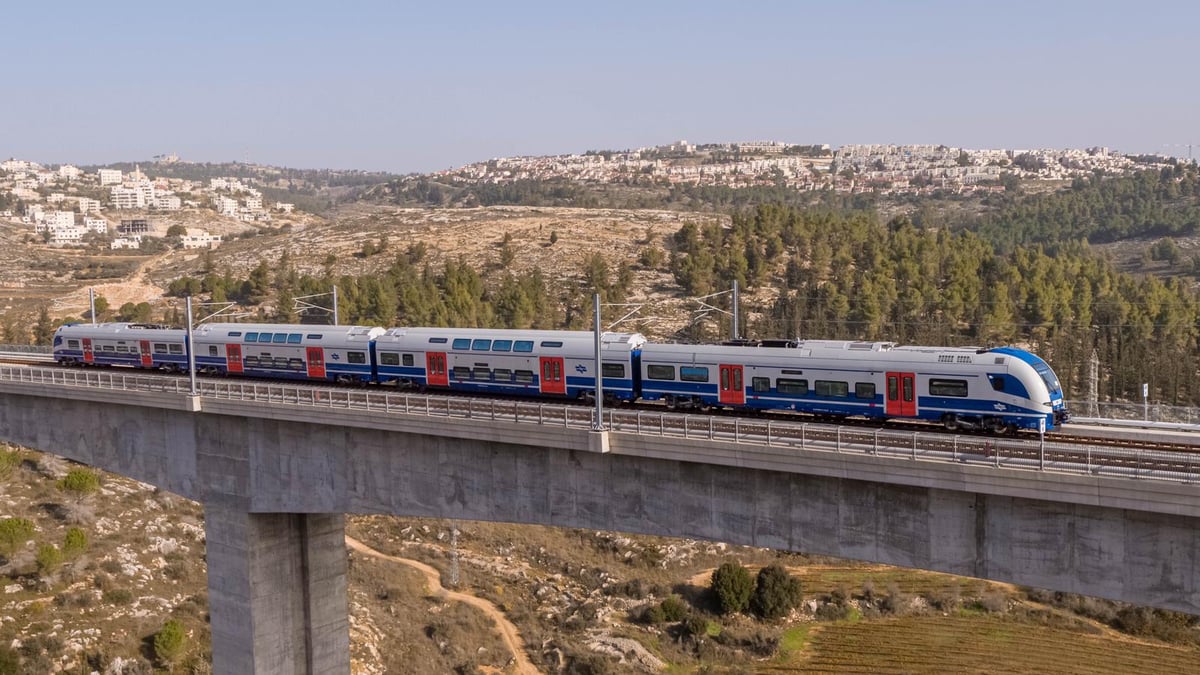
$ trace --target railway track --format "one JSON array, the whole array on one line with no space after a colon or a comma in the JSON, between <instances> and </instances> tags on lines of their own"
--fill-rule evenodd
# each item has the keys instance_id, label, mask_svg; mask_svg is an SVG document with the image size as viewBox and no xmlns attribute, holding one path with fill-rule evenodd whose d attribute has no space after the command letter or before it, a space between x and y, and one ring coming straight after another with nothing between
<instances>
[{"instance_id":1,"label":"railway track","mask_svg":"<svg viewBox=\"0 0 1200 675\"><path fill-rule=\"evenodd\" d=\"M826 442L851 444L878 443L897 434L908 440L894 441L914 446L916 451L938 451L982 447L984 457L1008 440L1018 443L1004 451L1024 457L1020 444L1038 443L1041 458L1052 457L1065 460L1086 456L1087 452L1099 449L1200 455L1200 436L1194 441L1155 438L1147 433L1145 439L1130 438L1127 430L1122 437L1073 434L1069 431L1046 434L1044 448L1036 434L1021 433L1014 436L998 436L984 432L957 431L952 433L937 425L920 422L888 422L852 418L836 419L787 412L701 411L672 411L660 402L641 402L605 406L606 421L616 429L623 420L636 419L640 412L660 418L661 433L688 433L703 431L711 437L726 436L735 440L756 438L786 442ZM417 397L439 403L429 404L448 415L468 414L482 401L514 407L515 416L531 415L534 409L544 418L548 407L556 410L555 416L577 424L592 420L594 405L585 401L479 395L456 392L417 393L388 387L318 384L294 380L205 376L199 379L202 394L207 395L208 383L224 383L258 391L275 387L326 393L325 397L343 399L347 405L361 404L370 407L371 396ZM114 368L60 369L50 355L0 353L0 364L12 366L47 367L57 372L125 375L150 380L178 383L186 374ZM941 441L927 439L954 439Z\"/></svg>"}]
</instances>

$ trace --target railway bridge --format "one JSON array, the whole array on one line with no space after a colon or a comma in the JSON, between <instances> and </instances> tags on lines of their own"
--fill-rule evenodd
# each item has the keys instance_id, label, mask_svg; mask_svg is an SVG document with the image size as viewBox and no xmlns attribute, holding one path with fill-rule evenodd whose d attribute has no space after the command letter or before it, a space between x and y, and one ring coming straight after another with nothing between
<instances>
[{"instance_id":1,"label":"railway bridge","mask_svg":"<svg viewBox=\"0 0 1200 675\"><path fill-rule=\"evenodd\" d=\"M497 400L410 395L379 390L277 385L235 380L202 380L194 393L185 378L101 370L0 366L0 438L140 480L204 504L214 668L217 673L349 673L344 513L368 513L524 523L704 539L841 557L1003 581L1200 613L1200 467L1184 454L861 428L841 428L769 418L740 418L612 410L598 432L589 408Z\"/></svg>"}]
</instances>

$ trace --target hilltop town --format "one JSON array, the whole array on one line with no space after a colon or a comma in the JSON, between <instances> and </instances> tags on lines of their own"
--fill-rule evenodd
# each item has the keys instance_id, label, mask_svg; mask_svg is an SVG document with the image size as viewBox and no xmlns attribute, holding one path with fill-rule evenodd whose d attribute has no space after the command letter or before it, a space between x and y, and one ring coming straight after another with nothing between
<instances>
[{"instance_id":1,"label":"hilltop town","mask_svg":"<svg viewBox=\"0 0 1200 675\"><path fill-rule=\"evenodd\" d=\"M1006 180L1035 180L1062 181L1096 174L1118 175L1131 171L1165 166L1173 160L1165 156L1126 156L1105 148L1012 150L998 149L973 150L939 145L845 145L835 151L828 145L795 145L779 142L764 142L693 145L684 140L668 145L619 152L597 151L559 156L498 158L436 173L435 177L456 185L500 184L523 180L565 180L582 183L644 183L667 186L684 184L732 187L777 186L800 190L831 190L850 193L875 192L891 195L928 194L938 189L960 194L1006 190Z\"/></svg>"},{"instance_id":2,"label":"hilltop town","mask_svg":"<svg viewBox=\"0 0 1200 675\"><path fill-rule=\"evenodd\" d=\"M1006 191L1014 181L1064 181L1100 173L1110 175L1166 166L1175 160L1165 156L1128 156L1105 149L976 150L937 145L847 145L834 150L828 145L796 145L776 141L698 145L681 141L667 145L623 151L598 151L556 156L497 158L431 174L413 174L399 179L401 183L430 179L460 186L509 183L528 180L563 180L582 184L681 185L744 187L773 186L803 191L830 190L845 193L873 192L883 195L921 195L938 191L969 194ZM11 159L0 162L0 221L30 227L30 234L51 246L101 246L113 249L139 249L147 236L175 236L182 248L210 248L221 243L223 235L210 229L178 226L172 230L160 216L182 211L214 216L213 221L261 226L294 212L295 203L264 200L263 186L290 184L278 171L261 167L255 178L215 177L199 180L163 176L162 168L182 163L176 156L166 156L144 172L138 165L131 172L109 167L86 171L70 164L48 167L31 160Z\"/></svg>"}]
</instances>

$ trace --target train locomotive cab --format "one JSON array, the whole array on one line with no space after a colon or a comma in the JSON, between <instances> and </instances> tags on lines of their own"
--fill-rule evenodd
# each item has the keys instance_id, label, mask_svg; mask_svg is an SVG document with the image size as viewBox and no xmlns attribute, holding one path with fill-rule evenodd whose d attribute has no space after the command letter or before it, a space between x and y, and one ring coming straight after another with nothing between
<instances>
[{"instance_id":1,"label":"train locomotive cab","mask_svg":"<svg viewBox=\"0 0 1200 675\"><path fill-rule=\"evenodd\" d=\"M1028 351L1012 347L1004 347L987 350L983 353L1009 356L1009 373L1024 389L1024 405L1037 413L1027 416L1027 422L1020 426L1033 430L1052 431L1058 429L1071 418L1066 406L1061 384L1055 373L1043 359Z\"/></svg>"}]
</instances>

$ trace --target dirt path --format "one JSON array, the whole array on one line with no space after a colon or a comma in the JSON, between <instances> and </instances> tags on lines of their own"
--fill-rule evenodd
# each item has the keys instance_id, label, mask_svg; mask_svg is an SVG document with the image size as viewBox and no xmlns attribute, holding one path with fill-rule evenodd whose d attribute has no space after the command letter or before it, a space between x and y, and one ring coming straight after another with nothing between
<instances>
[{"instance_id":1,"label":"dirt path","mask_svg":"<svg viewBox=\"0 0 1200 675\"><path fill-rule=\"evenodd\" d=\"M430 591L438 595L444 594L447 598L465 603L480 610L494 622L504 642L512 654L514 659L512 672L522 675L540 675L540 671L535 668L528 658L523 640L518 630L491 602L475 596L446 589L440 584L440 572L427 564L417 561L384 554L347 535L345 539L349 548L362 554L412 567L423 573Z\"/></svg>"},{"instance_id":2,"label":"dirt path","mask_svg":"<svg viewBox=\"0 0 1200 675\"><path fill-rule=\"evenodd\" d=\"M140 264L136 270L122 280L87 284L66 295L54 300L54 313L61 315L81 315L90 309L88 288L94 288L98 296L102 296L108 301L110 309L115 310L127 302L137 303L157 300L163 297L164 289L152 283L148 275L172 255L172 250L149 258Z\"/></svg>"}]
</instances>

